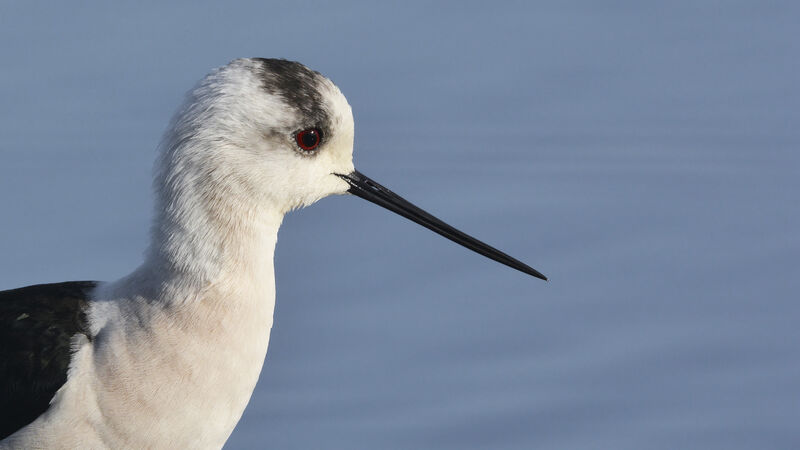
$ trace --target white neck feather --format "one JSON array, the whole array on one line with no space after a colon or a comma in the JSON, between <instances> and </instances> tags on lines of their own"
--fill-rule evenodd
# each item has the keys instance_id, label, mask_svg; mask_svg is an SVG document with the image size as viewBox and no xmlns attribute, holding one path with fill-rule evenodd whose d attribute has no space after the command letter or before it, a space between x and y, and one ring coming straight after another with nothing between
<instances>
[{"instance_id":1,"label":"white neck feather","mask_svg":"<svg viewBox=\"0 0 800 450\"><path fill-rule=\"evenodd\" d=\"M273 254L283 213L269 205L252 205L250 196L236 194L241 188L222 174L184 173L174 177L173 170L191 170L193 165L184 163L181 168L167 166L158 189L157 214L145 263L129 276L97 288L88 317L95 339L78 341L67 383L59 391L47 413L7 441L8 445L29 448L219 448L224 444L245 409L260 374L268 346L275 299ZM167 149L165 159L175 152L184 158L192 149ZM204 176L219 177L214 180L200 180Z\"/></svg>"}]
</instances>

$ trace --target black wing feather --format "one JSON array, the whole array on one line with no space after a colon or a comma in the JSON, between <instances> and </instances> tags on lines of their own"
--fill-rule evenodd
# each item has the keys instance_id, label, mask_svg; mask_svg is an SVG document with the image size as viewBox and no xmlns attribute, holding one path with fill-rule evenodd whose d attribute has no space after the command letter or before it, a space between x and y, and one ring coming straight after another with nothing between
<instances>
[{"instance_id":1,"label":"black wing feather","mask_svg":"<svg viewBox=\"0 0 800 450\"><path fill-rule=\"evenodd\" d=\"M90 338L85 312L89 295L98 282L88 281L67 282L37 285L10 290L0 291L0 441L33 421L49 408L49 403L58 389L65 383L71 355L71 339L80 332Z\"/></svg>"}]
</instances>

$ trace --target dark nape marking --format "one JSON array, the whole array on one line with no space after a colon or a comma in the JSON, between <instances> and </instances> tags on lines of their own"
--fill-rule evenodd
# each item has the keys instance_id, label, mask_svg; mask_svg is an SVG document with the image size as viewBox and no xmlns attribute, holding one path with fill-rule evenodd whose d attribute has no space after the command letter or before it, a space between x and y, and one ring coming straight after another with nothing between
<instances>
[{"instance_id":1,"label":"dark nape marking","mask_svg":"<svg viewBox=\"0 0 800 450\"><path fill-rule=\"evenodd\" d=\"M280 97L290 106L296 109L302 117L304 122L301 126L305 128L315 126L320 128L327 133L331 132L330 116L323 102L324 97L320 90L320 85L326 79L323 75L306 67L300 63L281 59L252 58L262 64L263 71L260 75L263 81L264 89L271 94Z\"/></svg>"},{"instance_id":2,"label":"dark nape marking","mask_svg":"<svg viewBox=\"0 0 800 450\"><path fill-rule=\"evenodd\" d=\"M89 294L96 286L98 282L88 281L69 282L37 285L0 292L0 440L5 438L34 420L48 409L50 401L56 392L66 381L71 355L71 344L73 336L80 333L90 338L85 312L87 307Z\"/></svg>"}]
</instances>

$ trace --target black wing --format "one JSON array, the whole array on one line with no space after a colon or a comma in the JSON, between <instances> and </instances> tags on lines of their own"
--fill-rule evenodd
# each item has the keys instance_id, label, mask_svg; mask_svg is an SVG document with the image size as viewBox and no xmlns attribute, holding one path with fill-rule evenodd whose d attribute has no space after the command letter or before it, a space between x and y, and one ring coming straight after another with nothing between
<instances>
[{"instance_id":1,"label":"black wing","mask_svg":"<svg viewBox=\"0 0 800 450\"><path fill-rule=\"evenodd\" d=\"M97 283L90 281L69 282L37 285L12 290L0 291L0 441L33 421L46 410L56 391L65 383L71 355L70 341L78 332L90 337L85 313L88 296Z\"/></svg>"}]
</instances>

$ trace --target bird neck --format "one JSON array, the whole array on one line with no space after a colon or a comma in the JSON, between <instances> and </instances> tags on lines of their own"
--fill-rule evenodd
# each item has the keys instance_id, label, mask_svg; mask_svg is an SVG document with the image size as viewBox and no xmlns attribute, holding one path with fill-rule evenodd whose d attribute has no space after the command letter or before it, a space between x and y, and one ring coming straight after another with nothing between
<instances>
[{"instance_id":1,"label":"bird neck","mask_svg":"<svg viewBox=\"0 0 800 450\"><path fill-rule=\"evenodd\" d=\"M100 431L109 447L149 448L171 446L182 448L208 448L221 447L242 415L257 382L268 347L275 302L273 258L278 231L283 215L268 207L257 208L230 196L210 202L204 191L185 188L169 190L158 201L151 245L144 264L131 275L97 289L89 316L92 334L104 336L92 342L91 381L76 380L75 384L95 386L97 415L103 419L92 426ZM121 377L129 381L122 387L113 382ZM164 428L161 424L176 420L175 426ZM117 375L93 377L110 371ZM141 434L142 429L158 431Z\"/></svg>"},{"instance_id":2,"label":"bird neck","mask_svg":"<svg viewBox=\"0 0 800 450\"><path fill-rule=\"evenodd\" d=\"M172 211L165 211L156 224L144 267L148 267L151 276L161 282L178 281L188 286L203 287L236 277L239 282L268 275L263 271L271 271L278 232L283 216L265 211L257 213L239 211L224 205L219 210L194 210L183 214Z\"/></svg>"},{"instance_id":3,"label":"bird neck","mask_svg":"<svg viewBox=\"0 0 800 450\"><path fill-rule=\"evenodd\" d=\"M156 210L150 245L143 268L147 268L150 276L161 284L180 284L189 290L202 288L225 281L243 283L263 277L272 277L273 257L278 231L283 219L284 210L262 198L254 198L246 186L238 185L235 177L206 172L202 165L187 163L175 155L183 156L188 153L178 150L164 152L162 159L162 171L156 182Z\"/></svg>"},{"instance_id":4,"label":"bird neck","mask_svg":"<svg viewBox=\"0 0 800 450\"><path fill-rule=\"evenodd\" d=\"M216 191L219 198L210 198L208 192L185 182L160 190L151 244L144 264L126 278L97 287L87 314L92 340L84 342L72 360L70 379L55 398L53 412L21 438L21 447L124 448L221 448L243 413L259 377L269 343L275 301L273 254L283 215L267 205L257 208L224 189Z\"/></svg>"}]
</instances>

